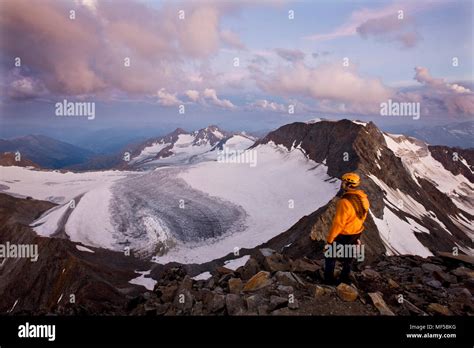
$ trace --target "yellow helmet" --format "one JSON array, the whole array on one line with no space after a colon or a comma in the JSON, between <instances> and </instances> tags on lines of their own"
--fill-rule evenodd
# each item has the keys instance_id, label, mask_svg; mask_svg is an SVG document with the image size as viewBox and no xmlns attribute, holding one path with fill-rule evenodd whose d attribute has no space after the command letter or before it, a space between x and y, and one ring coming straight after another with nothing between
<instances>
[{"instance_id":1,"label":"yellow helmet","mask_svg":"<svg viewBox=\"0 0 474 348\"><path fill-rule=\"evenodd\" d=\"M360 178L358 174L354 173L347 173L342 176L342 181L346 183L351 187L355 187L359 186L360 182Z\"/></svg>"}]
</instances>

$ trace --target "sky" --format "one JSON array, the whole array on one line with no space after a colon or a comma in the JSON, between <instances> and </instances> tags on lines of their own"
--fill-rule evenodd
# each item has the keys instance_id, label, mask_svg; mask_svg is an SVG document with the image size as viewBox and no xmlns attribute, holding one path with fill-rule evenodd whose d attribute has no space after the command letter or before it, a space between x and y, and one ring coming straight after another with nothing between
<instances>
[{"instance_id":1,"label":"sky","mask_svg":"<svg viewBox=\"0 0 474 348\"><path fill-rule=\"evenodd\" d=\"M433 124L472 120L474 111L473 72L473 2L468 0L449 1L282 1L172 1L44 0L38 1L0 0L0 136L12 136L32 133L61 133L63 139L76 133L108 128L130 129L130 132L166 130L178 126L191 130L214 123L226 129L255 131L275 128L283 124L316 118L371 120L383 128L402 124L414 128ZM95 117L58 117L55 104L65 101L95 103ZM397 103L419 103L421 117L381 115L381 104L390 101Z\"/></svg>"}]
</instances>

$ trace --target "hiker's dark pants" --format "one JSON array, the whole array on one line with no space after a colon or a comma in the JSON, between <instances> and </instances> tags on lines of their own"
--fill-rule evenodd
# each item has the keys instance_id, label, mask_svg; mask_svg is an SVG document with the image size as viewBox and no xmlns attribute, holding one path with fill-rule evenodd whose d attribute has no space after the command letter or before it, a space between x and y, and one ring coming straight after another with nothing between
<instances>
[{"instance_id":1,"label":"hiker's dark pants","mask_svg":"<svg viewBox=\"0 0 474 348\"><path fill-rule=\"evenodd\" d=\"M342 270L340 276L340 280L344 282L349 281L349 277L354 259L353 257L346 257L338 259L342 262ZM325 266L324 275L326 281L331 282L335 280L334 275L334 271L337 259L332 257L325 257ZM338 235L334 241L337 244L347 245L349 244L356 245L361 235L360 233L353 235Z\"/></svg>"}]
</instances>

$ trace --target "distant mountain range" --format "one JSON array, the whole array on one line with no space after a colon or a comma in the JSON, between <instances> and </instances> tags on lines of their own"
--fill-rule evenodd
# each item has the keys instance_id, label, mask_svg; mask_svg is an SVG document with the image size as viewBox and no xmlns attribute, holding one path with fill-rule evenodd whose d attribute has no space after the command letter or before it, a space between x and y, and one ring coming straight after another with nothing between
<instances>
[{"instance_id":1,"label":"distant mountain range","mask_svg":"<svg viewBox=\"0 0 474 348\"><path fill-rule=\"evenodd\" d=\"M122 134L112 136L106 130L102 134L108 138L99 141L95 138L102 136L100 130L89 137L87 148L62 141L43 135L30 135L9 139L0 139L0 153L10 153L21 152L22 159L26 159L43 168L75 170L76 171L109 169L113 168L122 169L127 168L132 169L145 168L149 162L157 161L164 164L179 161L194 160L205 153L212 151L216 145L221 146L229 140L228 146L231 142L240 143L250 146L255 137L244 133L229 133L214 125L192 132L188 132L180 128L164 136L152 137L142 141L143 136L134 137L129 135L124 139ZM428 144L464 148L474 148L474 120L441 126L437 126L414 129L403 129L402 133L423 141ZM124 161L125 153L130 153L129 161ZM3 158L0 162L6 165L10 159ZM85 142L85 137L80 144ZM236 136L240 138L230 139Z\"/></svg>"},{"instance_id":2,"label":"distant mountain range","mask_svg":"<svg viewBox=\"0 0 474 348\"><path fill-rule=\"evenodd\" d=\"M408 129L404 132L407 135L412 136L425 142L432 145L442 145L455 147L470 148L474 148L474 121L465 121L467 122L455 123L446 125L420 128L412 130Z\"/></svg>"},{"instance_id":3,"label":"distant mountain range","mask_svg":"<svg viewBox=\"0 0 474 348\"><path fill-rule=\"evenodd\" d=\"M8 140L0 139L0 152L20 153L22 159L27 159L42 167L46 168L57 169L62 168L76 164L83 163L95 156L94 152L58 140L42 135L28 135Z\"/></svg>"}]
</instances>

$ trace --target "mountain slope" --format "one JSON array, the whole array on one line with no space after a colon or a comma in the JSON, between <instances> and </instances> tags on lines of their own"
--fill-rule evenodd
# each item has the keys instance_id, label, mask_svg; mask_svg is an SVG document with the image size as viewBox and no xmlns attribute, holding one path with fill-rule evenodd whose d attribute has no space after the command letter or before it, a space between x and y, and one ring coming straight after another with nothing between
<instances>
[{"instance_id":1,"label":"mountain slope","mask_svg":"<svg viewBox=\"0 0 474 348\"><path fill-rule=\"evenodd\" d=\"M382 133L373 123L363 124L345 120L337 122L323 121L311 124L303 123L295 123L281 127L257 142L255 146L271 142L283 145L287 150L297 149L316 162L325 163L328 167L328 174L339 178L344 172L355 171L362 176L362 188L368 193L371 203L371 213L367 223L367 230L363 237L373 241L366 246L380 252L380 239L388 254L416 254L427 257L437 251L452 251L455 246L460 252L471 253L472 247L474 213L472 207L472 194L473 186L472 177L460 165L468 169L470 157L460 155L459 163L455 164L457 171L449 171L431 155L430 148L425 144L412 138L393 136ZM317 232L321 240L325 239L334 212L334 201L318 212L302 219L291 229L300 236L296 238L289 231L286 237L295 239L286 252L290 253L309 252L307 237L313 227ZM282 247L285 237L279 236L268 244L277 247Z\"/></svg>"},{"instance_id":2,"label":"mountain slope","mask_svg":"<svg viewBox=\"0 0 474 348\"><path fill-rule=\"evenodd\" d=\"M94 153L76 146L41 135L30 135L8 140L0 139L0 152L20 152L21 156L26 158L44 168L48 168L57 169L84 162L93 157Z\"/></svg>"},{"instance_id":3,"label":"mountain slope","mask_svg":"<svg viewBox=\"0 0 474 348\"><path fill-rule=\"evenodd\" d=\"M6 258L0 267L0 313L27 314L47 314L53 312L60 314L91 314L122 313L128 297L140 292L141 288L129 283L130 279L134 278L138 275L134 270L148 268L147 263L121 253L105 250L84 248L66 239L38 237L28 225L44 211L55 205L50 202L16 198L0 193L0 244L37 245L39 258L34 262L27 258ZM74 302L71 302L71 295L74 295Z\"/></svg>"}]
</instances>

